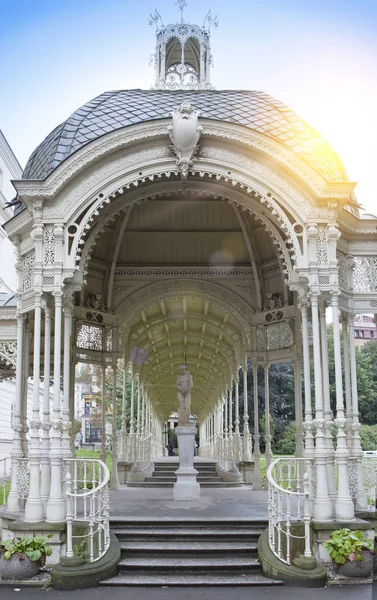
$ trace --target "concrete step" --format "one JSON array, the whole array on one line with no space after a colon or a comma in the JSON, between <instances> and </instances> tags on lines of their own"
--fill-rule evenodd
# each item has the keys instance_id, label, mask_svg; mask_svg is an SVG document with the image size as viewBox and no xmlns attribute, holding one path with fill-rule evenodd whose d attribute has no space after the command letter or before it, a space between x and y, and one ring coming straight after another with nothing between
<instances>
[{"instance_id":1,"label":"concrete step","mask_svg":"<svg viewBox=\"0 0 377 600\"><path fill-rule=\"evenodd\" d=\"M260 574L227 574L223 573L207 575L173 574L150 574L144 573L135 575L124 574L118 575L110 579L100 582L100 585L105 586L172 586L252 586L278 586L282 585L282 581L272 580Z\"/></svg>"},{"instance_id":2,"label":"concrete step","mask_svg":"<svg viewBox=\"0 0 377 600\"><path fill-rule=\"evenodd\" d=\"M254 557L246 557L232 556L221 557L209 555L203 556L182 556L171 557L167 560L166 556L152 557L140 557L126 556L122 557L118 564L119 571L129 573L137 571L147 570L149 573L159 571L167 573L179 571L179 573L188 572L201 572L212 573L215 571L222 571L226 569L227 573L246 572L250 573L255 572L260 572L261 569L259 561Z\"/></svg>"},{"instance_id":3,"label":"concrete step","mask_svg":"<svg viewBox=\"0 0 377 600\"><path fill-rule=\"evenodd\" d=\"M114 516L110 518L110 526L112 530L119 530L128 532L132 531L137 532L144 532L152 534L156 532L163 533L167 536L179 532L212 533L226 533L232 535L254 532L260 534L268 525L268 519L232 518L221 519L211 518L189 518L185 519L179 518L176 519L167 517L156 520L155 518L125 517L118 517Z\"/></svg>"},{"instance_id":4,"label":"concrete step","mask_svg":"<svg viewBox=\"0 0 377 600\"><path fill-rule=\"evenodd\" d=\"M258 541L261 531L241 532L237 532L205 531L192 530L188 532L160 531L153 532L147 531L124 530L112 529L113 533L117 536L120 542L133 543L150 543L155 542L160 544L166 541L168 535L172 543L181 543L188 544L199 543L204 545L208 544L212 545L216 543L222 543L230 545L235 542L256 545Z\"/></svg>"},{"instance_id":5,"label":"concrete step","mask_svg":"<svg viewBox=\"0 0 377 600\"><path fill-rule=\"evenodd\" d=\"M227 541L220 542L216 540L211 542L186 540L182 541L173 539L175 540L171 542L161 541L132 541L127 538L120 542L121 550L125 553L131 553L133 558L137 552L141 554L148 552L151 557L153 553L164 554L174 553L179 555L183 554L199 553L209 553L218 555L224 553L228 556L230 553L250 557L252 555L256 557L258 548L256 543L253 544L248 541Z\"/></svg>"},{"instance_id":6,"label":"concrete step","mask_svg":"<svg viewBox=\"0 0 377 600\"><path fill-rule=\"evenodd\" d=\"M174 482L178 479L176 475L158 475L154 474L150 477L146 477L144 481L168 482ZM199 482L221 482L223 481L221 477L212 475L208 475L204 476L198 475L196 480Z\"/></svg>"},{"instance_id":7,"label":"concrete step","mask_svg":"<svg viewBox=\"0 0 377 600\"><path fill-rule=\"evenodd\" d=\"M142 482L127 482L127 487L139 488L146 487L161 487L170 488L174 486L174 482L144 481ZM243 482L227 482L223 481L215 482L199 482L201 487L220 487L218 488L225 487L223 488L230 487L243 487Z\"/></svg>"}]
</instances>

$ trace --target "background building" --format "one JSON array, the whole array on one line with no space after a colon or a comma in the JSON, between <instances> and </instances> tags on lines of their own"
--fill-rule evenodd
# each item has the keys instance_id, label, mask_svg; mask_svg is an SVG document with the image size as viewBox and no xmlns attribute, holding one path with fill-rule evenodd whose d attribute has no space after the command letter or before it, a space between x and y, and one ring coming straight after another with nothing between
<instances>
[{"instance_id":1,"label":"background building","mask_svg":"<svg viewBox=\"0 0 377 600\"><path fill-rule=\"evenodd\" d=\"M355 316L354 324L355 342L356 345L362 345L368 341L372 341L377 339L377 329L375 321L373 315L366 315L363 314Z\"/></svg>"}]
</instances>

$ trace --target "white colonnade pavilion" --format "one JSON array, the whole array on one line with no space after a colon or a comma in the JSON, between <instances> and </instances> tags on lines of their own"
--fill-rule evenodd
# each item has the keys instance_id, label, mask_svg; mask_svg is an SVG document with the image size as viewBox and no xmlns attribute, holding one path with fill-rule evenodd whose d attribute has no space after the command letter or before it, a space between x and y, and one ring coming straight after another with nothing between
<instances>
[{"instance_id":1,"label":"white colonnade pavilion","mask_svg":"<svg viewBox=\"0 0 377 600\"><path fill-rule=\"evenodd\" d=\"M21 180L13 182L17 192L14 217L4 226L17 251L17 306L0 306L0 376L16 375L13 426L12 471L8 510L14 513L24 507L25 522L64 522L67 506L64 490L65 466L73 451L75 365L85 363L100 367L103 400L106 394L106 374L111 372L113 393L112 438L117 439L116 380L123 373L122 415L118 443L112 443L112 487L116 489L126 463L139 479L150 462L166 452L164 431L169 415L177 409L176 377L185 362L194 380L191 409L199 430L201 456L215 458L223 470L261 488L259 419L265 414L265 456L268 467L272 459L269 400L270 366L290 362L294 373L296 458L304 460L310 484L313 519L351 521L356 511L368 508L363 482L353 320L356 313L373 313L377 308L377 218L363 215L341 160L325 140L282 103L259 91L215 91L210 83L210 27L218 21L208 13L203 28L183 21L184 3L180 3L181 23L164 26L158 11L151 17L156 26L155 85L152 89L105 92L76 111L41 143L30 157ZM330 405L328 344L326 320L329 310L333 321L336 405ZM34 381L32 419L27 423L26 382L31 375ZM47 384L42 411L39 395L40 377L54 386L52 406ZM263 381L264 399L260 408L257 389Z\"/></svg>"},{"instance_id":2,"label":"white colonnade pavilion","mask_svg":"<svg viewBox=\"0 0 377 600\"><path fill-rule=\"evenodd\" d=\"M269 430L269 365L292 362L295 379L296 454L313 464L315 484L314 515L317 519L352 518L355 508L366 508L362 478L353 318L355 313L373 311L376 303L377 249L374 218L362 217L340 160L326 144L311 133L300 154L272 134L262 135L254 126L198 117L193 109L201 110L201 93L181 92L171 104L185 103L174 117L185 115L200 138L200 153L195 158L193 150L185 164L179 138L169 131L164 96L161 111L154 120L128 124L69 151L64 160L52 152L47 138L31 158L21 181L14 182L22 206L5 227L17 249L18 293L17 308L2 308L2 359L11 350L16 373L11 492L8 501L9 511L19 509L19 469L27 456L30 474L25 513L25 521L62 521L66 516L61 484L62 461L71 456L75 365L81 361L112 370L115 381L119 369L132 380L131 397L124 398L122 426L118 446L113 444L113 486L117 487L117 460L144 463L165 450L164 425L177 406L175 383L180 364L185 361L193 377L192 412L197 416L201 455L215 457L226 468L250 463L254 488L260 487L258 411L258 377L265 380L266 460L271 461L271 438ZM330 407L326 309L331 308L334 332L336 411ZM238 99L246 115L255 106L262 112L271 102L264 94L249 92ZM130 111L132 92L121 92L102 98L103 119L107 102ZM33 419L26 424L25 381L30 374L34 377ZM40 377L53 382L54 402L47 395L41 415L38 394ZM239 410L239 381L243 381L243 393L254 397L254 422L250 423L247 403ZM289 110L280 120L304 138L304 123L294 121ZM160 100L157 91L133 92L145 102ZM100 119L90 102L81 111ZM247 369L253 372L253 389L248 390ZM311 384L311 361L314 366L314 396ZM227 102L230 92L218 93ZM72 140L79 140L78 124ZM113 435L117 432L114 410ZM126 402L130 403L128 424ZM336 445L331 434L336 429Z\"/></svg>"}]
</instances>

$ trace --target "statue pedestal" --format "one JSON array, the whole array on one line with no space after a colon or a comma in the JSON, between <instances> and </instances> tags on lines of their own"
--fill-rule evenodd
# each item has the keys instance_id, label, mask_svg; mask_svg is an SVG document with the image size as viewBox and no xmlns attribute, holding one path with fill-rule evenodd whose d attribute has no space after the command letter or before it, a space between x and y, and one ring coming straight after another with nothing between
<instances>
[{"instance_id":1,"label":"statue pedestal","mask_svg":"<svg viewBox=\"0 0 377 600\"><path fill-rule=\"evenodd\" d=\"M174 485L174 499L179 500L190 500L200 497L200 486L196 479L198 472L193 466L196 428L192 426L177 426L175 430L177 436L179 452L179 468L175 473L177 476L177 481Z\"/></svg>"}]
</instances>

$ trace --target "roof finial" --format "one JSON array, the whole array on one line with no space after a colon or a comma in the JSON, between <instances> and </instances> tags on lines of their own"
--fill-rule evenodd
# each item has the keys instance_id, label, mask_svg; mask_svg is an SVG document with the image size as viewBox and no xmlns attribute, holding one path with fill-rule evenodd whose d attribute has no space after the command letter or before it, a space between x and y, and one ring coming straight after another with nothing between
<instances>
[{"instance_id":1,"label":"roof finial","mask_svg":"<svg viewBox=\"0 0 377 600\"><path fill-rule=\"evenodd\" d=\"M154 22L156 28L157 32L158 31L164 28L164 24L161 16L159 12L155 8L155 12L150 14L149 25L152 26Z\"/></svg>"},{"instance_id":2,"label":"roof finial","mask_svg":"<svg viewBox=\"0 0 377 600\"><path fill-rule=\"evenodd\" d=\"M185 23L184 22L183 14L185 7L187 7L187 0L177 0L175 4L179 9L181 13L181 23Z\"/></svg>"},{"instance_id":3,"label":"roof finial","mask_svg":"<svg viewBox=\"0 0 377 600\"><path fill-rule=\"evenodd\" d=\"M211 27L212 26L216 28L218 27L219 23L217 15L213 16L212 15L211 11L210 9L205 17L203 24L203 29L209 31L210 31Z\"/></svg>"}]
</instances>

